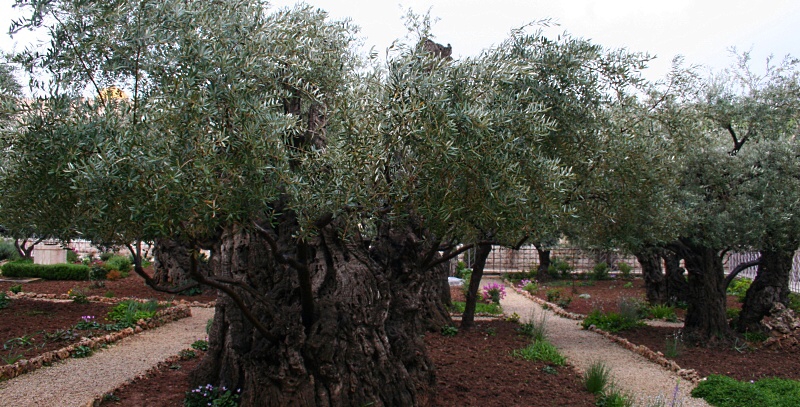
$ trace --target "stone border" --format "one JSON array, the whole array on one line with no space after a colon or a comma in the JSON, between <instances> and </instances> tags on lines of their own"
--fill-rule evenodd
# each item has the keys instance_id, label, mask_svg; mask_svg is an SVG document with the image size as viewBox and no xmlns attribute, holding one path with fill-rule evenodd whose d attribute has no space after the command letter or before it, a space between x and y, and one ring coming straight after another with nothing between
<instances>
[{"instance_id":1,"label":"stone border","mask_svg":"<svg viewBox=\"0 0 800 407\"><path fill-rule=\"evenodd\" d=\"M52 300L72 300L75 299L67 294L50 294L30 292L21 292L17 294L6 290L6 294L9 299L29 299ZM87 300L91 302L97 302L101 303L114 304L126 301L132 301L145 302L150 300L136 297L115 297L91 296L86 296ZM175 306L182 305L193 307L212 308L216 306L216 301L204 302L182 300L164 301L158 301L159 305Z\"/></svg>"},{"instance_id":2,"label":"stone border","mask_svg":"<svg viewBox=\"0 0 800 407\"><path fill-rule=\"evenodd\" d=\"M79 346L89 346L93 351L104 345L108 345L145 330L156 328L173 321L191 316L191 308L186 305L179 305L159 310L154 317L147 320L139 320L135 326L102 336L91 338L83 338L78 342L57 350L47 352L30 359L23 359L13 364L0 367L0 380L7 380L38 369L53 363L70 358L76 351Z\"/></svg>"},{"instance_id":3,"label":"stone border","mask_svg":"<svg viewBox=\"0 0 800 407\"><path fill-rule=\"evenodd\" d=\"M675 362L668 359L660 352L655 352L643 345L635 345L626 339L597 328L591 325L587 330L597 333L620 345L626 349L642 356L647 359L675 373L684 379L694 384L702 379L695 369L683 369ZM513 285L510 286L519 294L562 317L580 321L586 317L582 314L572 313L567 311L557 305L537 297Z\"/></svg>"}]
</instances>

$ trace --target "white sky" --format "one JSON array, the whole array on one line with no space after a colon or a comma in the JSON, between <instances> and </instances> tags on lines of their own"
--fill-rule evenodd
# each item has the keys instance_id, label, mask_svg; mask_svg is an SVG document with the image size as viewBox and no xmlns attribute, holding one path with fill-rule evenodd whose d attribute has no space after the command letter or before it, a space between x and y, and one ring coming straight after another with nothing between
<instances>
[{"instance_id":1,"label":"white sky","mask_svg":"<svg viewBox=\"0 0 800 407\"><path fill-rule=\"evenodd\" d=\"M439 19L432 28L438 43L452 44L454 56L476 55L482 50L503 40L512 29L541 18L551 18L561 26L549 30L554 34L567 31L576 36L592 39L595 43L612 48L623 47L633 51L645 51L658 56L645 76L653 80L661 78L668 70L674 55L684 55L687 63L705 65L715 69L725 68L732 60L727 50L734 45L740 50L752 50L753 60L760 66L770 53L781 59L786 53L800 58L800 1L795 0L583 0L307 0L310 4L325 9L336 19L348 17L361 27L367 49L373 46L381 52L394 40L407 34L401 18L407 8L412 8L417 13L423 13L430 9L431 16ZM5 34L0 35L0 50L9 51L17 44L19 48L33 36L22 33L11 39ZM4 33L16 11L11 9L12 0L2 0L0 7L0 28ZM293 5L296 0L272 0L275 6Z\"/></svg>"}]
</instances>

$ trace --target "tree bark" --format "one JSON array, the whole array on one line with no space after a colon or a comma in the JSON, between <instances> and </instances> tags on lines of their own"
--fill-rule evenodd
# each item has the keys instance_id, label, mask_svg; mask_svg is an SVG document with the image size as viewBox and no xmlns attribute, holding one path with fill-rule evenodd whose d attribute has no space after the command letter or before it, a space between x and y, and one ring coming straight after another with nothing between
<instances>
[{"instance_id":1,"label":"tree bark","mask_svg":"<svg viewBox=\"0 0 800 407\"><path fill-rule=\"evenodd\" d=\"M473 269L470 280L469 287L466 297L465 309L462 317L462 321L460 327L463 329L470 329L474 324L474 317L480 283L486 263L486 261L492 249L492 245L487 243L481 243L477 245L475 257L473 264Z\"/></svg>"},{"instance_id":2,"label":"tree bark","mask_svg":"<svg viewBox=\"0 0 800 407\"><path fill-rule=\"evenodd\" d=\"M542 249L540 245L534 245L537 251L539 257L538 276L541 279L545 279L549 278L548 269L551 263L551 251L549 250Z\"/></svg>"},{"instance_id":3,"label":"tree bark","mask_svg":"<svg viewBox=\"0 0 800 407\"><path fill-rule=\"evenodd\" d=\"M153 279L158 285L168 287L178 287L187 285L193 281L190 275L190 266L191 250L184 245L177 241L172 239L160 239L155 242L153 251L154 261L154 272ZM207 269L202 271L207 274Z\"/></svg>"},{"instance_id":4,"label":"tree bark","mask_svg":"<svg viewBox=\"0 0 800 407\"><path fill-rule=\"evenodd\" d=\"M248 309L269 331L268 339L250 323L229 295L219 294L215 317L209 336L209 353L191 377L193 386L210 384L242 389L241 406L335 406L368 405L381 406L429 404L435 381L433 369L412 317L415 292L424 291L423 277L404 286L391 268L382 267L370 257L366 245L354 244L342 240L335 226L329 225L321 229L316 237L300 245L294 240L294 221L285 219L269 231L270 237L232 229L222 235L211 261L214 277L239 281L244 284L233 291L246 300ZM297 265L307 267L310 284L308 293L303 287L301 274L289 264ZM414 278L410 272L404 278Z\"/></svg>"},{"instance_id":5,"label":"tree bark","mask_svg":"<svg viewBox=\"0 0 800 407\"><path fill-rule=\"evenodd\" d=\"M685 274L686 270L680 266L680 262L681 258L675 253L669 251L665 251L661 254L665 264L666 278L667 300L668 304L675 306L679 303L686 303L688 300L688 283Z\"/></svg>"},{"instance_id":6,"label":"tree bark","mask_svg":"<svg viewBox=\"0 0 800 407\"><path fill-rule=\"evenodd\" d=\"M764 249L761 253L761 261L758 266L757 275L746 294L736 327L738 332L762 332L763 328L760 323L763 317L767 316L775 303L781 303L788 306L789 298L789 284L795 249Z\"/></svg>"},{"instance_id":7,"label":"tree bark","mask_svg":"<svg viewBox=\"0 0 800 407\"><path fill-rule=\"evenodd\" d=\"M681 255L685 262L688 275L688 294L687 299L688 307L684 325L684 338L689 341L704 346L727 345L733 334L727 323L726 306L726 298L724 284L724 272L722 260L718 250L708 247L683 241Z\"/></svg>"},{"instance_id":8,"label":"tree bark","mask_svg":"<svg viewBox=\"0 0 800 407\"><path fill-rule=\"evenodd\" d=\"M645 248L633 253L641 265L645 284L647 302L653 305L663 304L668 300L667 291L667 283L661 265L661 260L657 251L653 248Z\"/></svg>"}]
</instances>

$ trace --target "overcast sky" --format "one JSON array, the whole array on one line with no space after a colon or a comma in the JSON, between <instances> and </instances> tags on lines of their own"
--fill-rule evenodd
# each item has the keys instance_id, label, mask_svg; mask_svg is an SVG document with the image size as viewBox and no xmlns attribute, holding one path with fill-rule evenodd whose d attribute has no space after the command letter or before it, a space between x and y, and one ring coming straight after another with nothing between
<instances>
[{"instance_id":1,"label":"overcast sky","mask_svg":"<svg viewBox=\"0 0 800 407\"><path fill-rule=\"evenodd\" d=\"M653 80L660 78L668 71L672 57L682 54L688 63L705 65L715 69L722 69L732 61L727 50L734 45L740 50L752 50L753 59L759 66L770 53L781 58L788 53L800 58L800 0L604 0L389 0L311 0L307 2L328 11L333 18L350 18L361 27L367 48L374 47L381 52L394 40L407 34L401 18L409 7L419 14L427 11L438 20L432 28L438 42L452 45L454 56L471 56L503 40L510 30L535 20L551 18L560 25L549 30L554 34L567 31L576 36L588 38L603 46L648 52L657 56L646 75ZM17 44L20 48L32 36L20 34L11 39L6 35L0 36L0 50L9 51ZM5 32L15 11L10 8L11 0L2 0L0 7L0 26ZM296 0L273 0L275 6L294 5Z\"/></svg>"}]
</instances>

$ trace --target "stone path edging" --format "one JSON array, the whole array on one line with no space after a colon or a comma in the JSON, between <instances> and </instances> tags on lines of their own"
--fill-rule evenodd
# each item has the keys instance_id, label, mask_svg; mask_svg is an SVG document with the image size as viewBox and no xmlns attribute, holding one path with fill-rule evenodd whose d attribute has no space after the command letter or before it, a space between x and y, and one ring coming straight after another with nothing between
<instances>
[{"instance_id":1,"label":"stone path edging","mask_svg":"<svg viewBox=\"0 0 800 407\"><path fill-rule=\"evenodd\" d=\"M14 293L6 290L6 294L9 299L19 299L23 298L30 299L57 300L72 300L75 298L67 294L49 294L30 292L26 292ZM145 302L150 300L148 299L139 298L133 297L114 297L86 296L87 300L91 302L95 302L113 304L119 303L125 301L132 301ZM158 301L158 305L183 305L191 307L206 308L214 308L217 301L204 302L192 301L183 300L163 301Z\"/></svg>"},{"instance_id":2,"label":"stone path edging","mask_svg":"<svg viewBox=\"0 0 800 407\"><path fill-rule=\"evenodd\" d=\"M57 350L46 352L30 359L23 359L13 364L0 367L0 380L6 380L14 378L26 373L29 373L53 363L70 358L82 346L88 347L94 351L103 346L112 344L132 335L162 326L167 323L191 316L191 309L184 305L177 305L169 308L158 310L153 318L146 320L139 320L135 326L101 336L90 338L83 338L78 342Z\"/></svg>"}]
</instances>

